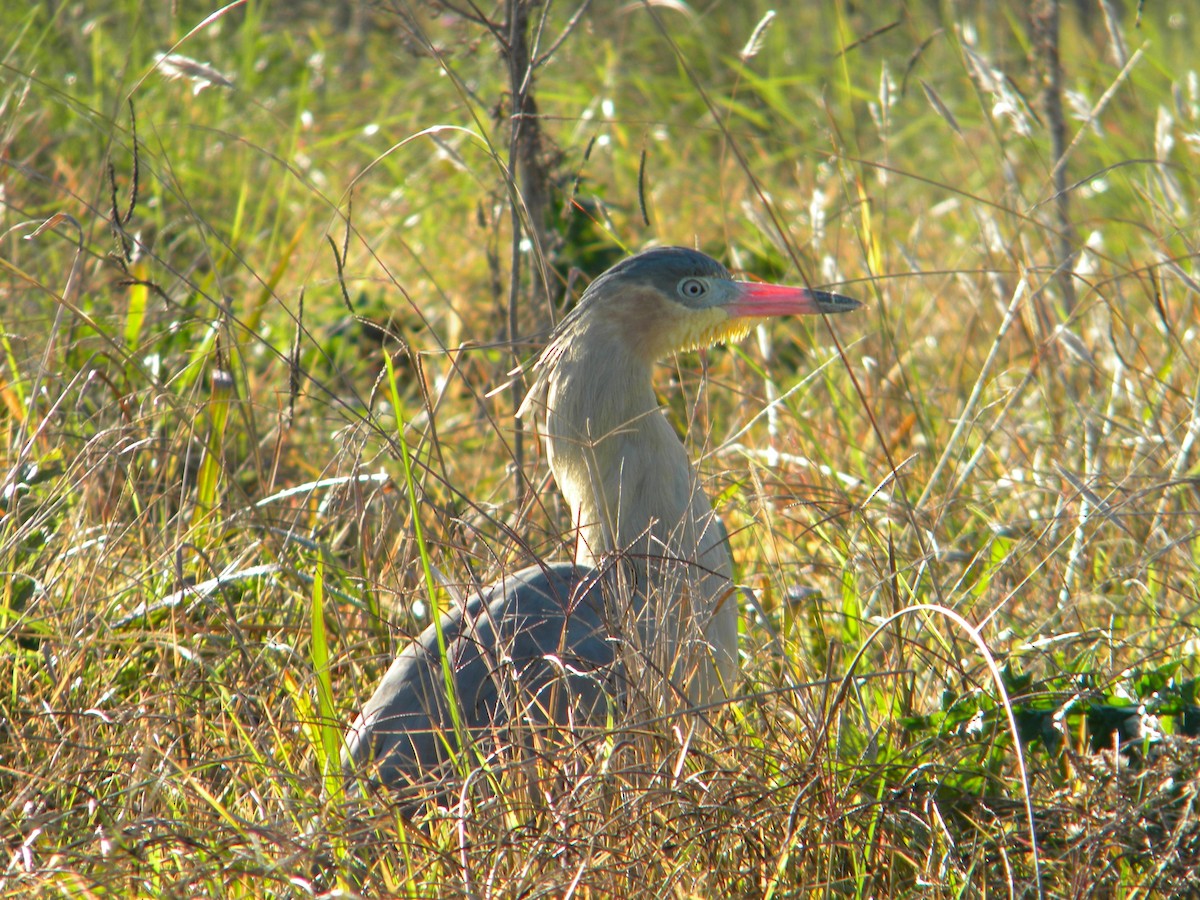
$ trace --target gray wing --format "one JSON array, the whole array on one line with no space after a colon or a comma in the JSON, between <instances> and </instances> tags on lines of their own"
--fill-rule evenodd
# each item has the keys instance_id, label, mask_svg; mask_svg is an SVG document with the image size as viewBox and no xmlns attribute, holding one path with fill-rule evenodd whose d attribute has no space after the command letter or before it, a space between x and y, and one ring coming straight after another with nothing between
<instances>
[{"instance_id":1,"label":"gray wing","mask_svg":"<svg viewBox=\"0 0 1200 900\"><path fill-rule=\"evenodd\" d=\"M456 702L467 741L478 741L517 721L573 723L604 718L617 691L616 650L605 625L604 606L596 570L567 563L529 567L503 579L440 620L454 689L454 699L448 697L436 630L432 625L398 655L348 733L342 761L348 782L361 778L397 789L434 783L450 771L450 759L463 743L455 733L450 704Z\"/></svg>"}]
</instances>

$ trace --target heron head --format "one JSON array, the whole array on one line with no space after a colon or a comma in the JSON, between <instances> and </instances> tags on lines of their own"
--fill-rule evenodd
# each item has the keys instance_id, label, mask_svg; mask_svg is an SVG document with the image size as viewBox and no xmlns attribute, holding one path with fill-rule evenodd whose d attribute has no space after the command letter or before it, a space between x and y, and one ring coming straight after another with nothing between
<instances>
[{"instance_id":1,"label":"heron head","mask_svg":"<svg viewBox=\"0 0 1200 900\"><path fill-rule=\"evenodd\" d=\"M584 301L605 304L635 340L646 345L647 351L654 356L708 346L720 342L740 339L762 318L791 315L835 314L858 309L861 302L839 294L781 285L735 280L722 264L699 251L680 247L653 248L620 262L595 280L585 294Z\"/></svg>"}]
</instances>

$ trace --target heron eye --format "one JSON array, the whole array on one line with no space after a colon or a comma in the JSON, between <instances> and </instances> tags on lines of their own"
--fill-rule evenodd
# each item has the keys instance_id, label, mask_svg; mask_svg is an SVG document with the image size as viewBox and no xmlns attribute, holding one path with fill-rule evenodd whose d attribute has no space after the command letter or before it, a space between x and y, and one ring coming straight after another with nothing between
<instances>
[{"instance_id":1,"label":"heron eye","mask_svg":"<svg viewBox=\"0 0 1200 900\"><path fill-rule=\"evenodd\" d=\"M693 299L701 297L707 292L708 288L707 284L701 280L696 278L688 278L683 280L679 283L678 290L681 296L689 299Z\"/></svg>"}]
</instances>

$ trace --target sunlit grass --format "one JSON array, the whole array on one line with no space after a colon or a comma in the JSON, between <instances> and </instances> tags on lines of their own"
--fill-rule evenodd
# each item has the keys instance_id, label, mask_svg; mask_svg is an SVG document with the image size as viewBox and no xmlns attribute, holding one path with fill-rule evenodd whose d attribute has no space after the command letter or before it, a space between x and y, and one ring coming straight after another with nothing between
<instances>
[{"instance_id":1,"label":"sunlit grass","mask_svg":"<svg viewBox=\"0 0 1200 900\"><path fill-rule=\"evenodd\" d=\"M569 556L568 521L532 435L525 435L518 480L506 322L511 244L506 73L491 36L451 13L345 6L241 4L220 13L116 0L79 23L42 5L1 11L0 437L5 458L0 498L0 815L7 853L0 893L265 896L341 887L376 895L518 894L853 895L1024 893L1036 874L1026 810L1033 811L1045 895L1195 892L1195 678L1197 579L1196 151L1200 106L1189 12L1062 10L1071 260L1063 260L1036 38L1015 6L795 5L764 24L765 4L592 9L536 77L552 196L547 270L555 303L623 254L653 242L695 245L756 276L834 286L870 308L828 323L777 323L739 345L662 366L657 388L731 531L738 578L756 594L743 613L743 695L706 728L654 722L636 736L497 768L464 795L462 816L431 811L411 824L379 798L349 812L330 785L336 740L395 653L441 601L531 559ZM529 359L552 312L534 304L526 252L517 357ZM1008 712L1020 731L1030 790L1020 780ZM554 6L545 33L556 36L573 10ZM978 628L986 653L937 606ZM170 51L200 66L155 64ZM1108 750L1127 728L1132 750Z\"/></svg>"}]
</instances>

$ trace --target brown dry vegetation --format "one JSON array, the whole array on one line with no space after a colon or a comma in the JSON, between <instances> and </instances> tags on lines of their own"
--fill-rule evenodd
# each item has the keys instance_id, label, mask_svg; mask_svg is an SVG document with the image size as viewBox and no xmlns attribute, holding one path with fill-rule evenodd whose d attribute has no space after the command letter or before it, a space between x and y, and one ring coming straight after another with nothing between
<instances>
[{"instance_id":1,"label":"brown dry vegetation","mask_svg":"<svg viewBox=\"0 0 1200 900\"><path fill-rule=\"evenodd\" d=\"M167 5L115 0L0 11L0 514L0 896L300 896L336 890L371 896L1129 896L1193 896L1200 890L1194 685L1200 565L1196 445L1200 424L1196 254L1200 79L1192 68L1200 24L1188 4L1078 2L1053 19L1050 4L896 2L777 5L755 2L616 4L529 4L538 141L512 140L514 59L465 3ZM429 607L512 566L570 554L568 525L533 434L517 435L508 372L532 356L543 328L611 261L653 242L696 245L747 273L830 286L869 302L869 311L827 323L781 322L738 346L662 367L660 395L730 526L739 573L762 607L744 610L742 696L702 720L646 722L592 744L504 760L472 779L456 806L406 822L382 799L351 809L324 790L342 728ZM513 220L511 159L526 212ZM502 22L516 1L480 13Z\"/></svg>"}]
</instances>

